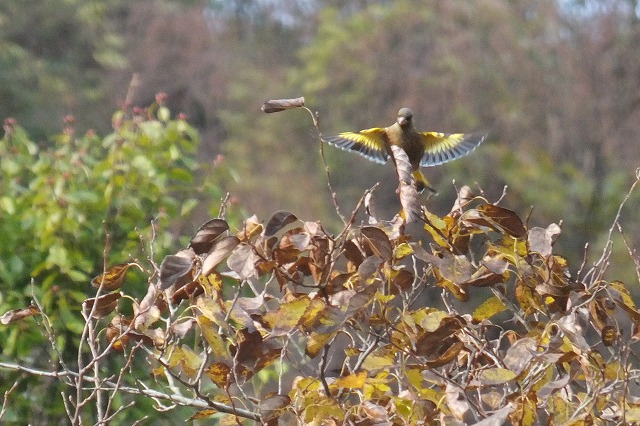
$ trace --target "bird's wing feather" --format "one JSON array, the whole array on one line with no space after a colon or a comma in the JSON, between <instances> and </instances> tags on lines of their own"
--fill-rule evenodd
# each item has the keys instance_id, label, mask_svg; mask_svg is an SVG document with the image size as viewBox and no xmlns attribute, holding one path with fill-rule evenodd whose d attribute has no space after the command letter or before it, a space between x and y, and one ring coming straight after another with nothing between
<instances>
[{"instance_id":1,"label":"bird's wing feather","mask_svg":"<svg viewBox=\"0 0 640 426\"><path fill-rule=\"evenodd\" d=\"M383 164L387 161L389 157L386 146L386 140L387 136L384 128L372 128L370 129L362 130L356 133L352 132L344 132L334 136L323 137L323 140L328 143L344 150L353 151L358 153L371 161L378 163Z\"/></svg>"},{"instance_id":2,"label":"bird's wing feather","mask_svg":"<svg viewBox=\"0 0 640 426\"><path fill-rule=\"evenodd\" d=\"M485 135L471 134L447 134L435 132L420 132L422 142L425 148L424 154L421 160L421 166L429 167L434 166L454 160L468 154L477 148L485 140Z\"/></svg>"}]
</instances>

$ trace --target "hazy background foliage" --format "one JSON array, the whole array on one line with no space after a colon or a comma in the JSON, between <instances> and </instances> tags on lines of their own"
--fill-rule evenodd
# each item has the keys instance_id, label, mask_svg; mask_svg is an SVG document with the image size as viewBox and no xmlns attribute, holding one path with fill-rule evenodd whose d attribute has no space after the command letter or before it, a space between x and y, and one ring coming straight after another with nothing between
<instances>
[{"instance_id":1,"label":"hazy background foliage","mask_svg":"<svg viewBox=\"0 0 640 426\"><path fill-rule=\"evenodd\" d=\"M104 129L111 111L124 99L133 72L141 79L134 100L136 104L149 104L158 90L168 92L171 110L182 111L202 133L201 155L209 159L223 153L238 174L227 187L248 211L263 217L284 206L305 217L334 221L316 140L303 111L277 117L260 115L259 106L267 98L305 95L308 105L319 112L324 133L388 125L401 105L413 108L421 129L445 131L489 131L490 141L470 158L427 172L438 185L441 195L430 204L449 206L455 195L452 178L463 184L477 181L488 194L497 197L508 181L511 207L519 211L535 206L530 220L539 224L563 220L566 229L561 244L574 259L581 257L585 242L596 242L612 216L638 162L637 142L640 131L640 14L637 0L527 1L352 1L256 0L128 3L116 0L97 3L25 0L0 2L0 88L0 115L13 117L38 136L56 131L64 115L73 113L81 124ZM362 190L382 179L379 197L390 217L396 210L392 170L354 156L327 150L340 200L347 208L353 206Z\"/></svg>"}]
</instances>

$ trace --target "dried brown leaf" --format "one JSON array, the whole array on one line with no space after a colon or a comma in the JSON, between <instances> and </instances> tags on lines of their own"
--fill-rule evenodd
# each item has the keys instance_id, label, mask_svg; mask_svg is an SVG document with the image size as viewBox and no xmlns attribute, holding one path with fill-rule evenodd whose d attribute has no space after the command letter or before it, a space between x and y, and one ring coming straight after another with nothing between
<instances>
[{"instance_id":1,"label":"dried brown leaf","mask_svg":"<svg viewBox=\"0 0 640 426\"><path fill-rule=\"evenodd\" d=\"M98 319L108 315L116 309L118 302L122 295L121 293L110 293L97 297L99 298L92 298L86 299L83 303L84 312L89 314L93 308L94 304L96 304L95 310L93 311L92 318Z\"/></svg>"},{"instance_id":2,"label":"dried brown leaf","mask_svg":"<svg viewBox=\"0 0 640 426\"><path fill-rule=\"evenodd\" d=\"M288 406L291 402L290 396L285 395L274 395L261 400L258 409L262 418L261 420L266 421L277 417L281 410Z\"/></svg>"},{"instance_id":3,"label":"dried brown leaf","mask_svg":"<svg viewBox=\"0 0 640 426\"><path fill-rule=\"evenodd\" d=\"M159 284L161 291L175 285L176 289L191 281L191 272L196 254L191 251L183 251L175 255L170 255L166 256L160 266L160 279ZM193 253L193 256L189 256L188 253Z\"/></svg>"},{"instance_id":4,"label":"dried brown leaf","mask_svg":"<svg viewBox=\"0 0 640 426\"><path fill-rule=\"evenodd\" d=\"M508 350L503 360L506 367L517 375L521 374L529 365L529 364L537 353L538 344L532 337L525 337L515 342Z\"/></svg>"},{"instance_id":5,"label":"dried brown leaf","mask_svg":"<svg viewBox=\"0 0 640 426\"><path fill-rule=\"evenodd\" d=\"M212 273L215 269L238 245L240 241L236 236L226 236L214 243L203 262L202 269L203 274L207 276Z\"/></svg>"},{"instance_id":6,"label":"dried brown leaf","mask_svg":"<svg viewBox=\"0 0 640 426\"><path fill-rule=\"evenodd\" d=\"M528 239L529 247L531 251L540 253L543 256L548 256L552 254L552 247L555 241L561 233L561 228L557 224L553 223L546 228L534 227L529 230Z\"/></svg>"},{"instance_id":7,"label":"dried brown leaf","mask_svg":"<svg viewBox=\"0 0 640 426\"><path fill-rule=\"evenodd\" d=\"M391 145L392 152L395 162L396 170L399 180L399 195L405 218L407 223L413 222L419 218L421 210L416 185L412 173L412 168L407 155L403 149L396 145Z\"/></svg>"},{"instance_id":8,"label":"dried brown leaf","mask_svg":"<svg viewBox=\"0 0 640 426\"><path fill-rule=\"evenodd\" d=\"M113 291L120 288L125 277L127 270L134 264L126 263L114 265L103 273L93 278L91 281L92 287L100 288L101 284L104 291Z\"/></svg>"},{"instance_id":9,"label":"dried brown leaf","mask_svg":"<svg viewBox=\"0 0 640 426\"><path fill-rule=\"evenodd\" d=\"M289 212L285 211L279 211L274 213L267 223L265 229L264 234L268 237L273 235L286 226L298 220L296 216Z\"/></svg>"},{"instance_id":10,"label":"dried brown leaf","mask_svg":"<svg viewBox=\"0 0 640 426\"><path fill-rule=\"evenodd\" d=\"M392 259L393 251L391 243L386 233L378 227L367 226L362 228L361 229L361 234L363 238L363 247L367 253L368 256L374 255L386 260Z\"/></svg>"},{"instance_id":11,"label":"dried brown leaf","mask_svg":"<svg viewBox=\"0 0 640 426\"><path fill-rule=\"evenodd\" d=\"M255 265L257 258L251 245L244 243L240 243L232 252L227 259L227 264L231 270L237 273L242 280L256 276L257 274Z\"/></svg>"},{"instance_id":12,"label":"dried brown leaf","mask_svg":"<svg viewBox=\"0 0 640 426\"><path fill-rule=\"evenodd\" d=\"M304 97L297 98L291 98L285 99L269 100L265 101L261 108L264 113L272 113L284 111L289 109L293 109L297 108L304 107Z\"/></svg>"},{"instance_id":13,"label":"dried brown leaf","mask_svg":"<svg viewBox=\"0 0 640 426\"><path fill-rule=\"evenodd\" d=\"M0 318L0 324L6 325L23 319L29 317L36 315L40 312L38 307L35 305L30 305L29 307L16 309L5 312Z\"/></svg>"},{"instance_id":14,"label":"dried brown leaf","mask_svg":"<svg viewBox=\"0 0 640 426\"><path fill-rule=\"evenodd\" d=\"M201 226L196 232L192 239L191 239L189 247L193 249L196 254L202 254L209 251L218 237L229 229L228 223L224 220L216 218L208 221Z\"/></svg>"}]
</instances>

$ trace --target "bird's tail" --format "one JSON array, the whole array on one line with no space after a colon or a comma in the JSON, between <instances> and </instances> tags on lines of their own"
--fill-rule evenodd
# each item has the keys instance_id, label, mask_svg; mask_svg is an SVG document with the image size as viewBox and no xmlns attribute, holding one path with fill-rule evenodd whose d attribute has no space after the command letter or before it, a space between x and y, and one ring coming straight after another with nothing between
<instances>
[{"instance_id":1,"label":"bird's tail","mask_svg":"<svg viewBox=\"0 0 640 426\"><path fill-rule=\"evenodd\" d=\"M419 169L412 172L414 178L416 182L417 191L420 193L426 189L428 191L432 194L436 194L437 192L430 184L426 178Z\"/></svg>"}]
</instances>

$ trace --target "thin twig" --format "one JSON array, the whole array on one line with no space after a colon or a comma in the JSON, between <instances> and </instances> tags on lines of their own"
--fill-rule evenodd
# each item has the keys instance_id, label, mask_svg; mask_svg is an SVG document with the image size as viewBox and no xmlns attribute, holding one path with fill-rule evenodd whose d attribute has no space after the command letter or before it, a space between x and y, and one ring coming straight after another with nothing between
<instances>
[{"instance_id":1,"label":"thin twig","mask_svg":"<svg viewBox=\"0 0 640 426\"><path fill-rule=\"evenodd\" d=\"M6 412L8 405L8 399L11 394L19 384L19 379L15 381L11 387L11 388L4 392L3 402L2 407L0 410L0 421Z\"/></svg>"}]
</instances>

